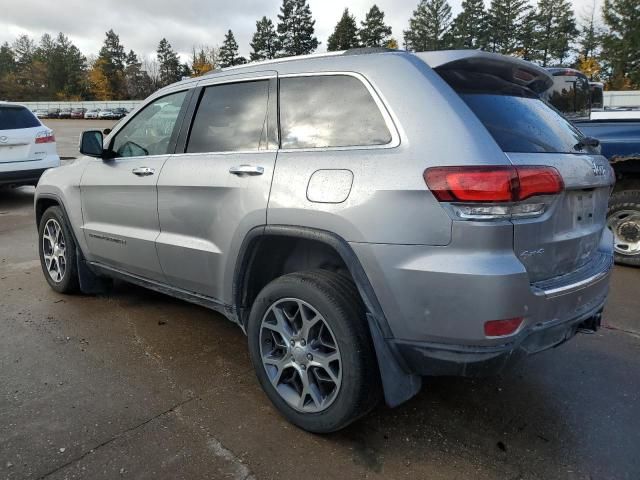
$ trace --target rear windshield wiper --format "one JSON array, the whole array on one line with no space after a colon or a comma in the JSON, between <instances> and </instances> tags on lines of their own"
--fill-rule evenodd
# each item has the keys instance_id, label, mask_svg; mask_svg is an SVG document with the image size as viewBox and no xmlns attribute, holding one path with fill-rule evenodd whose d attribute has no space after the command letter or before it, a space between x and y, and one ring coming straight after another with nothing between
<instances>
[{"instance_id":1,"label":"rear windshield wiper","mask_svg":"<svg viewBox=\"0 0 640 480\"><path fill-rule=\"evenodd\" d=\"M574 149L578 150L582 150L583 147L597 147L600 145L600 141L597 139L593 137L586 136L581 138L579 142L574 146Z\"/></svg>"}]
</instances>

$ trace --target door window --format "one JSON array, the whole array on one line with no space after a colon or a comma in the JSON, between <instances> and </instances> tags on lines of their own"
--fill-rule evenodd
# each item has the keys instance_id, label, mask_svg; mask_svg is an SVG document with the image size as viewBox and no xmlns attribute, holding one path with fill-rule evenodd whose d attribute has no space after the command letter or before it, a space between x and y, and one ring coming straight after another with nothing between
<instances>
[{"instance_id":1,"label":"door window","mask_svg":"<svg viewBox=\"0 0 640 480\"><path fill-rule=\"evenodd\" d=\"M162 155L174 152L169 151L171 140L187 91L182 91L156 99L146 106L117 133L112 143L111 148L116 157L128 157L154 155Z\"/></svg>"},{"instance_id":2,"label":"door window","mask_svg":"<svg viewBox=\"0 0 640 480\"><path fill-rule=\"evenodd\" d=\"M269 110L275 115L275 108L269 108L269 98L275 103L275 94L270 94L270 80L255 81L218 85L205 88L201 97L190 134L186 151L190 153L209 152L253 151L276 147L275 139L268 133L275 131L276 124L275 119L269 119Z\"/></svg>"},{"instance_id":3,"label":"door window","mask_svg":"<svg viewBox=\"0 0 640 480\"><path fill-rule=\"evenodd\" d=\"M344 75L323 75L283 78L280 82L280 112L282 143L282 148L309 148L384 145L391 141L391 134L377 105L365 85L355 77Z\"/></svg>"}]
</instances>

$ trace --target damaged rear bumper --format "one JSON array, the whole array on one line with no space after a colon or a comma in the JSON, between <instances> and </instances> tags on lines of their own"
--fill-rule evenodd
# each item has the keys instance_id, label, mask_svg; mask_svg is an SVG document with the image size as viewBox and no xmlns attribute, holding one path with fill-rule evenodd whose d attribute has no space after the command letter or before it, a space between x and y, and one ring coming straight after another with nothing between
<instances>
[{"instance_id":1,"label":"damaged rear bumper","mask_svg":"<svg viewBox=\"0 0 640 480\"><path fill-rule=\"evenodd\" d=\"M572 338L579 330L592 331L599 329L604 301L593 310L566 321L556 321L529 327L507 343L494 346L467 346L397 340L392 341L397 352L401 355L409 369L415 374L425 376L466 376L471 377L495 375L514 365L522 358L557 346Z\"/></svg>"}]
</instances>

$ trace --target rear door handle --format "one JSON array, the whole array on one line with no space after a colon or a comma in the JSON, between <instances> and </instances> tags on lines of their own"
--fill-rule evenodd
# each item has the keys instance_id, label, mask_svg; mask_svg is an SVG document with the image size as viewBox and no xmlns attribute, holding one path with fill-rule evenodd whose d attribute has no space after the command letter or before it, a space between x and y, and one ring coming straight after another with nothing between
<instances>
[{"instance_id":1,"label":"rear door handle","mask_svg":"<svg viewBox=\"0 0 640 480\"><path fill-rule=\"evenodd\" d=\"M156 172L153 168L147 167L139 167L132 170L132 173L138 176L148 176L152 175Z\"/></svg>"},{"instance_id":2,"label":"rear door handle","mask_svg":"<svg viewBox=\"0 0 640 480\"><path fill-rule=\"evenodd\" d=\"M261 175L264 173L264 169L262 166L244 165L237 165L239 166L234 166L229 169L230 173L235 175L242 176L246 175L251 176Z\"/></svg>"}]
</instances>

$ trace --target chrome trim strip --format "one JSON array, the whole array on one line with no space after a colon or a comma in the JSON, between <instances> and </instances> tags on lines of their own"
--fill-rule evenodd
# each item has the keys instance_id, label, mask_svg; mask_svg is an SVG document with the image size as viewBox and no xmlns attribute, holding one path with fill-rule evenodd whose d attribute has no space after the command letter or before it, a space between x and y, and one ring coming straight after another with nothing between
<instances>
[{"instance_id":1,"label":"chrome trim strip","mask_svg":"<svg viewBox=\"0 0 640 480\"><path fill-rule=\"evenodd\" d=\"M613 258L612 256L605 269L591 276L576 282L570 284L557 287L546 290L539 290L548 298L552 298L574 292L590 286L600 281L609 276L613 266Z\"/></svg>"}]
</instances>

